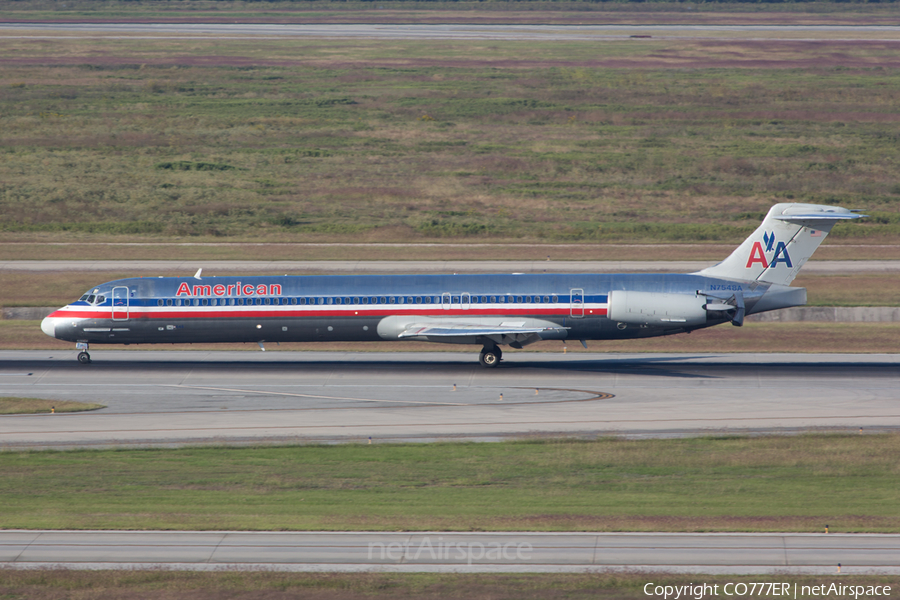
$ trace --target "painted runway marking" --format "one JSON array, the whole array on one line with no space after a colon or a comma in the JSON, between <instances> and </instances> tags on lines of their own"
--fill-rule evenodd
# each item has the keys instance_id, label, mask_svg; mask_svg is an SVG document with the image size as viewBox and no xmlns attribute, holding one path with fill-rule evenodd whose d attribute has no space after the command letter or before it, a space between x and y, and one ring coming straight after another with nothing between
<instances>
[{"instance_id":1,"label":"painted runway marking","mask_svg":"<svg viewBox=\"0 0 900 600\"><path fill-rule=\"evenodd\" d=\"M244 393L251 393L284 396L333 400L343 400L365 402L397 404L410 404L434 406L471 406L470 404L462 403L437 402L417 401L391 400L384 400L364 398L342 397L284 392L280 392L257 390L250 390L182 385L165 385L164 387L173 387L177 388Z\"/></svg>"}]
</instances>

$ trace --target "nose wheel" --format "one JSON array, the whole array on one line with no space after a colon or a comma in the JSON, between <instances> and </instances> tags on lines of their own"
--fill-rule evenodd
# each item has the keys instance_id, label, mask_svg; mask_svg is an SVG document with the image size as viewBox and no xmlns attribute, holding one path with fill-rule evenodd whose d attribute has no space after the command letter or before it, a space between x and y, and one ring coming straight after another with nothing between
<instances>
[{"instance_id":1,"label":"nose wheel","mask_svg":"<svg viewBox=\"0 0 900 600\"><path fill-rule=\"evenodd\" d=\"M500 362L502 358L502 352L499 347L494 346L492 347L487 347L483 348L480 354L479 359L481 365L486 368L495 368Z\"/></svg>"},{"instance_id":2,"label":"nose wheel","mask_svg":"<svg viewBox=\"0 0 900 600\"><path fill-rule=\"evenodd\" d=\"M88 352L83 351L78 354L77 359L80 364L91 364L91 358Z\"/></svg>"}]
</instances>

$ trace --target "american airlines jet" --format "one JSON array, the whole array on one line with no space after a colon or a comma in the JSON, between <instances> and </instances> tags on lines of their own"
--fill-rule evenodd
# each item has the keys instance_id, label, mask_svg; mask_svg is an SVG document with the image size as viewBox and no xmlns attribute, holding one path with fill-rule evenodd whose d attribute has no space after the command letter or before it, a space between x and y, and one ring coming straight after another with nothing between
<instances>
[{"instance_id":1,"label":"american airlines jet","mask_svg":"<svg viewBox=\"0 0 900 600\"><path fill-rule=\"evenodd\" d=\"M51 337L76 343L79 363L90 364L89 345L242 342L280 342L412 340L481 346L480 361L484 367L495 367L501 362L503 344L518 349L540 340L599 340L640 338L681 333L728 322L740 327L746 315L806 304L806 288L788 287L799 271L838 221L864 217L844 208L809 204L784 203L773 205L760 227L721 263L691 274L535 274L203 277L200 270L194 277L128 278L100 284L43 320L41 329Z\"/></svg>"}]
</instances>

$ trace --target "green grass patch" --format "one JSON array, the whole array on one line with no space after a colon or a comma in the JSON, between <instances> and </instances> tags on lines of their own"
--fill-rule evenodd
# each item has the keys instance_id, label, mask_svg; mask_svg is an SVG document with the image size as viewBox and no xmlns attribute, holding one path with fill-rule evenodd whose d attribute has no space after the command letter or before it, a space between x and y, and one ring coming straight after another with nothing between
<instances>
[{"instance_id":1,"label":"green grass patch","mask_svg":"<svg viewBox=\"0 0 900 600\"><path fill-rule=\"evenodd\" d=\"M505 600L542 600L562 598L570 600L597 600L646 599L643 589L648 582L664 586L699 585L697 575L659 573L496 574L380 573L290 573L271 571L239 571L185 572L162 570L127 570L105 571L56 569L22 570L0 569L0 591L4 598L43 598L75 597L86 600L114 598L165 598L169 600L195 600L199 598L314 598L324 600L366 600L388 598L392 600L432 599ZM855 586L895 585L897 577L882 575L842 575L834 577L780 573L776 575L703 575L701 581L721 591L727 583L796 583L798 587L836 584ZM840 595L823 595L816 598L840 598Z\"/></svg>"},{"instance_id":2,"label":"green grass patch","mask_svg":"<svg viewBox=\"0 0 900 600\"><path fill-rule=\"evenodd\" d=\"M4 507L5 528L89 529L376 530L821 531L827 523L833 531L897 532L900 524L896 511L899 435L811 435L751 438L731 437L633 441L616 439L481 443L309 446L240 448L214 447L156 450L0 452L0 502Z\"/></svg>"},{"instance_id":3,"label":"green grass patch","mask_svg":"<svg viewBox=\"0 0 900 600\"><path fill-rule=\"evenodd\" d=\"M67 413L89 411L105 408L105 405L93 403L85 403L73 401L62 401L22 397L0 397L0 415L22 414Z\"/></svg>"},{"instance_id":4,"label":"green grass patch","mask_svg":"<svg viewBox=\"0 0 900 600\"><path fill-rule=\"evenodd\" d=\"M652 44L615 41L387 40L132 40L64 38L28 42L0 37L0 53L8 57L0 71L0 156L0 238L36 240L212 238L233 240L330 241L505 240L619 242L740 242L774 201L835 204L865 209L872 219L839 225L831 236L874 245L900 236L900 189L895 178L900 155L894 107L900 81L889 42L801 44L783 42L654 40Z\"/></svg>"}]
</instances>

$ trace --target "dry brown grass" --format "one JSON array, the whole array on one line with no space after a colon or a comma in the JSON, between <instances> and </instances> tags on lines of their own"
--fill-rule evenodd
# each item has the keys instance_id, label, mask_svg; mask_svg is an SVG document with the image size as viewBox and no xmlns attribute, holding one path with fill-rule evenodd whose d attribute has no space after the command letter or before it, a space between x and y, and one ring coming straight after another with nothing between
<instances>
[{"instance_id":1,"label":"dry brown grass","mask_svg":"<svg viewBox=\"0 0 900 600\"><path fill-rule=\"evenodd\" d=\"M669 352L710 353L766 353L777 352L802 353L900 353L900 323L801 323L747 323L741 328L724 325L681 335L626 341L590 341L587 351L575 340L566 343L546 341L530 345L523 351L509 350L513 354L523 352L583 353L587 352L636 353ZM311 342L268 345L266 351L385 352L466 352L477 353L477 347L419 342ZM74 350L73 344L47 337L40 329L40 321L0 321L0 350ZM140 350L176 351L181 350L236 350L259 351L257 344L183 344L179 345L94 346L94 350L106 348L119 351Z\"/></svg>"},{"instance_id":2,"label":"dry brown grass","mask_svg":"<svg viewBox=\"0 0 900 600\"><path fill-rule=\"evenodd\" d=\"M36 398L8 397L0 397L0 414L8 415L15 414L40 414L82 412L105 408L105 404L85 403L73 401L51 400Z\"/></svg>"},{"instance_id":3,"label":"dry brown grass","mask_svg":"<svg viewBox=\"0 0 900 600\"><path fill-rule=\"evenodd\" d=\"M459 243L450 242L431 244L417 243L403 244L381 243L250 243L206 241L146 243L127 242L115 243L55 243L53 235L4 235L8 239L20 239L24 241L0 242L0 259L7 260L322 260L463 260L470 261L493 260L544 260L549 256L554 260L629 260L646 261L669 260L702 260L714 262L723 259L732 252L737 244L710 243L706 244L565 244L541 242L528 244L506 243L501 240L483 240ZM840 241L831 241L817 249L815 260L900 260L900 248L892 237L869 238L864 246ZM33 241L36 237L47 241Z\"/></svg>"},{"instance_id":4,"label":"dry brown grass","mask_svg":"<svg viewBox=\"0 0 900 600\"><path fill-rule=\"evenodd\" d=\"M193 268L190 272L156 271L137 271L129 272L103 271L43 272L0 270L0 307L23 306L62 306L79 298L84 292L100 283L121 278L141 276L185 276L193 274ZM794 282L795 286L808 288L809 304L815 306L895 306L900 304L900 278L892 274L875 274L813 276L803 274ZM238 270L223 272L205 267L204 271L208 276L235 275L282 275L286 274L267 270L250 272ZM319 275L332 274L326 271L290 274L312 274ZM552 263L547 263L553 273Z\"/></svg>"}]
</instances>

